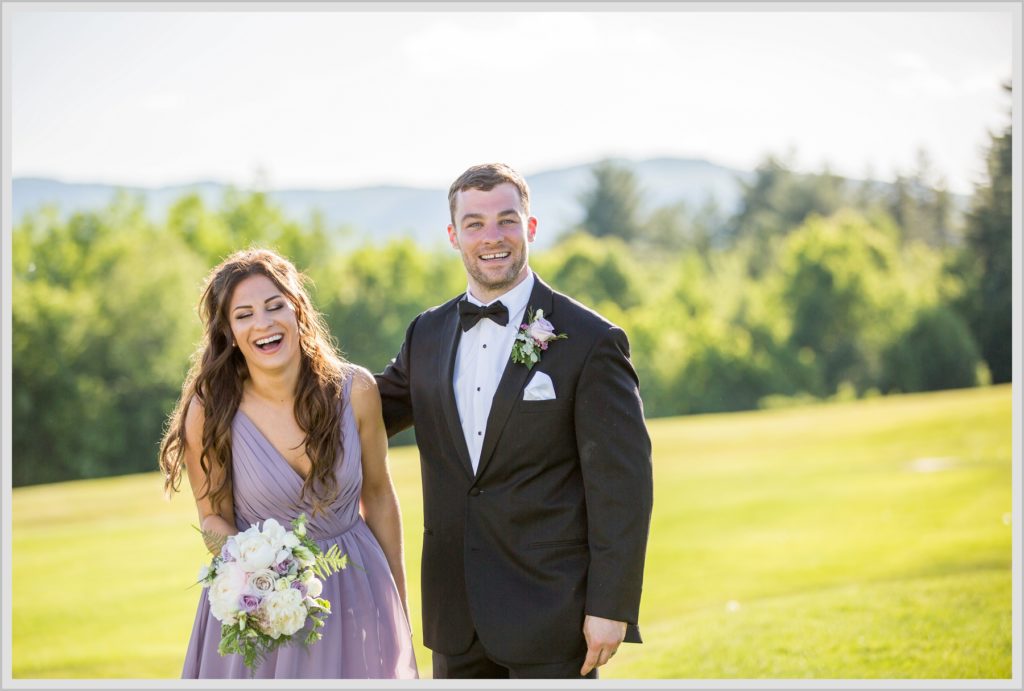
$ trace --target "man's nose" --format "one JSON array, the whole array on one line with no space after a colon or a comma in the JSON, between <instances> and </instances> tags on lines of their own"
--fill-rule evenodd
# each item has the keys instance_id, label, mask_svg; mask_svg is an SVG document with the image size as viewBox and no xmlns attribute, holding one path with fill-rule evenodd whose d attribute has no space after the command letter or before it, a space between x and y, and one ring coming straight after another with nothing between
<instances>
[{"instance_id":1,"label":"man's nose","mask_svg":"<svg viewBox=\"0 0 1024 691\"><path fill-rule=\"evenodd\" d=\"M485 238L488 240L498 239L501 235L500 221L495 221L485 224Z\"/></svg>"}]
</instances>

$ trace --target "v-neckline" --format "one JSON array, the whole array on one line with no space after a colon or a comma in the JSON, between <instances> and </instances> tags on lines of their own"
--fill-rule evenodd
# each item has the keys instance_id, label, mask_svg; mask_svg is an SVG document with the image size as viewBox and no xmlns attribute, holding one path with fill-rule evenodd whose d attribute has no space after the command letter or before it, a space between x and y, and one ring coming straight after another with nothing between
<instances>
[{"instance_id":1,"label":"v-neckline","mask_svg":"<svg viewBox=\"0 0 1024 691\"><path fill-rule=\"evenodd\" d=\"M256 432L274 452L282 463L286 466L304 483L307 478L288 462L287 457L282 454L259 427L254 420L239 407L236 412L242 415Z\"/></svg>"}]
</instances>

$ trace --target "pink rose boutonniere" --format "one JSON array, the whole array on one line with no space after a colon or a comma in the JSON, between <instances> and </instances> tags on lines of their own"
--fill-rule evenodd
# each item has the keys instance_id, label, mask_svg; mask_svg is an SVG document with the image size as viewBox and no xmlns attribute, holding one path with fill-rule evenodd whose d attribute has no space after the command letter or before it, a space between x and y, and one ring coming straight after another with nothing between
<instances>
[{"instance_id":1,"label":"pink rose boutonniere","mask_svg":"<svg viewBox=\"0 0 1024 691\"><path fill-rule=\"evenodd\" d=\"M512 351L511 358L514 363L526 365L529 370L539 361L541 352L548 349L550 341L569 338L566 334L555 334L553 325L545 319L543 310L537 310L536 313L528 312L528 322L521 325L515 339Z\"/></svg>"}]
</instances>

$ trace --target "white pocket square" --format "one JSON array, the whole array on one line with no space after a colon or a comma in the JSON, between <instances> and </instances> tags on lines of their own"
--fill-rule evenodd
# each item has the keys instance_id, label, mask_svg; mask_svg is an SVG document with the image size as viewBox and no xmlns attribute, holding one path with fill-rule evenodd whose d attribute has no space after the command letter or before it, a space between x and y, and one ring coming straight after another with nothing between
<instances>
[{"instance_id":1,"label":"white pocket square","mask_svg":"<svg viewBox=\"0 0 1024 691\"><path fill-rule=\"evenodd\" d=\"M556 398L552 381L549 376L542 372L536 372L527 386L524 391L523 400L530 401L551 400Z\"/></svg>"}]
</instances>

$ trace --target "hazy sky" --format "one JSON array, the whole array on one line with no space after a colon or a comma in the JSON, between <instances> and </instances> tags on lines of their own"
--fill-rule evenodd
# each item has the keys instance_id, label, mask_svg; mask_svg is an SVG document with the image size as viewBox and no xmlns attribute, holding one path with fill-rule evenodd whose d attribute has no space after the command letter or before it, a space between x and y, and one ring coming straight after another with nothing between
<instances>
[{"instance_id":1,"label":"hazy sky","mask_svg":"<svg viewBox=\"0 0 1024 691\"><path fill-rule=\"evenodd\" d=\"M793 154L797 167L884 178L912 168L922 147L953 190L967 193L981 174L988 130L1006 126L1011 102L1000 86L1012 72L1012 12L940 12L926 5L911 12L815 12L575 11L565 12L433 11L157 12L152 11L72 12L18 11L11 22L12 174L144 186L212 179L244 185L260 179L272 187L333 187L389 183L444 187L470 164L503 159L527 174L605 157L691 156L749 170L767 154Z\"/></svg>"}]
</instances>

